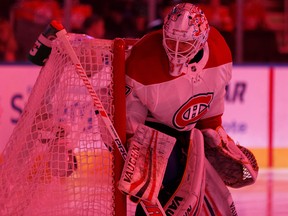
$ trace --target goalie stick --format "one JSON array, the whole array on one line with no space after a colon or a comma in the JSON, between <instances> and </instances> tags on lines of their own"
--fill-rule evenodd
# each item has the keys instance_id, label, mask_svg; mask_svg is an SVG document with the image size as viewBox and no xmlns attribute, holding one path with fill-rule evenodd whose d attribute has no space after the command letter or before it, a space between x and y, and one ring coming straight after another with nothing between
<instances>
[{"instance_id":1,"label":"goalie stick","mask_svg":"<svg viewBox=\"0 0 288 216\"><path fill-rule=\"evenodd\" d=\"M102 104L87 76L85 71L83 67L67 37L67 32L63 26L63 29L56 33L57 38L63 43L66 52L71 59L77 73L87 89L89 94L93 100L93 104L95 108L95 114L100 116L107 128L117 147L123 159L126 160L127 152L109 117ZM146 202L142 201L140 202L143 208L147 215L157 216L166 215L158 199L156 205Z\"/></svg>"}]
</instances>

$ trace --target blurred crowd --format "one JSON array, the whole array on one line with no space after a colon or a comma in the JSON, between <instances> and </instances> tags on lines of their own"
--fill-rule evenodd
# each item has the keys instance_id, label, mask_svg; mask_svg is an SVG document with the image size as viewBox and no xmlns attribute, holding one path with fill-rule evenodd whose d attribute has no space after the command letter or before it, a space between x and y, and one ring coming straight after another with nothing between
<instances>
[{"instance_id":1,"label":"blurred crowd","mask_svg":"<svg viewBox=\"0 0 288 216\"><path fill-rule=\"evenodd\" d=\"M155 20L149 21L149 0L69 0L71 8L69 12L69 30L70 32L87 34L96 38L113 39L117 37L130 38L139 38L150 31L161 28L164 17L173 5L185 1L175 0L155 0L156 6ZM0 19L0 62L20 62L27 61L27 55L30 49L39 35L46 27L53 18L65 23L65 8L67 5L68 0L1 0ZM276 31L270 29L267 20L267 9L262 0L243 0L243 28L244 32L243 37L243 62L267 63L274 62L288 62L287 53L280 52L278 36ZM233 56L235 56L235 34L237 17L236 8L236 0L192 0L188 1L199 5L206 15L211 24L221 31L232 51Z\"/></svg>"}]
</instances>

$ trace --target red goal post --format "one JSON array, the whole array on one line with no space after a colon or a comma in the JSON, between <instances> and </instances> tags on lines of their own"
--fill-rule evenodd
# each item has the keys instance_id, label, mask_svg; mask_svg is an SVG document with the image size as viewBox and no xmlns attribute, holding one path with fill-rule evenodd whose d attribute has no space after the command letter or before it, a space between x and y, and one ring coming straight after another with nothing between
<instances>
[{"instance_id":1,"label":"red goal post","mask_svg":"<svg viewBox=\"0 0 288 216\"><path fill-rule=\"evenodd\" d=\"M120 176L124 162L116 147L110 153L109 146L114 144L105 126L93 111L92 100L80 79L77 75L69 57L63 50L60 42L56 39L53 43L52 51L49 59L41 70L22 114L2 154L2 161L0 165L0 215L94 215L127 215L126 197L117 188L117 182ZM127 53L127 45L131 46L131 40L126 42L122 39L109 40L95 39L85 35L75 34L69 34L69 39L88 77L112 122L122 142L125 143L125 57Z\"/></svg>"}]
</instances>

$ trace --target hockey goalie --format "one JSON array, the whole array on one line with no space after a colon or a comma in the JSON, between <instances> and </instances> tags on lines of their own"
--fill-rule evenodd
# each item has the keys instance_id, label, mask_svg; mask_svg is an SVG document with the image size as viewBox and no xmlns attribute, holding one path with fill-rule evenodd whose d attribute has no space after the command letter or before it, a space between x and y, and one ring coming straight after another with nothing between
<instances>
[{"instance_id":1,"label":"hockey goalie","mask_svg":"<svg viewBox=\"0 0 288 216\"><path fill-rule=\"evenodd\" d=\"M248 149L235 143L223 129L221 118L224 112L225 87L230 81L232 74L232 59L230 51L224 39L216 29L210 26L203 12L195 5L188 3L182 3L175 6L165 18L163 29L149 33L142 38L133 46L130 54L126 61L127 108L127 133L130 138L128 144L129 148L128 155L118 187L127 194L135 201L142 200L156 203L158 199L167 215L215 215L220 216L237 215L237 211L228 187L240 188L254 183L257 177L258 167L254 156ZM167 141L166 150L161 152L168 156L153 160L148 152L153 151L151 147L154 136L149 130L154 130L176 139L175 145L172 141ZM153 182L152 174L154 166L162 168L157 180L161 182L161 186L155 187L160 182ZM139 204L136 211L136 215L154 215ZM127 174L131 169L131 161L135 162L128 183ZM148 128L144 134L143 125ZM135 154L135 147L140 150ZM139 188L140 181L144 182ZM152 171L148 171L151 166Z\"/></svg>"}]
</instances>

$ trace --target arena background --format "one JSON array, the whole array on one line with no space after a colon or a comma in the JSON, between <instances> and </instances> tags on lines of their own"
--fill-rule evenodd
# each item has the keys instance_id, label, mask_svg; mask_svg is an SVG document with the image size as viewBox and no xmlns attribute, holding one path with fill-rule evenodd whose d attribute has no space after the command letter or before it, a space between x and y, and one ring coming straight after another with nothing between
<instances>
[{"instance_id":1,"label":"arena background","mask_svg":"<svg viewBox=\"0 0 288 216\"><path fill-rule=\"evenodd\" d=\"M270 66L248 65L246 66L234 66L233 71L233 77L227 89L226 100L226 110L223 119L224 126L228 133L235 141L252 150L255 154L261 168L267 168L271 167L278 168L288 168L288 162L287 158L288 152L288 139L287 135L288 127L288 93L288 88L287 84L288 76L288 66ZM41 67L27 64L23 65L0 65L0 78L1 82L0 87L0 150L2 151L25 105Z\"/></svg>"}]
</instances>

